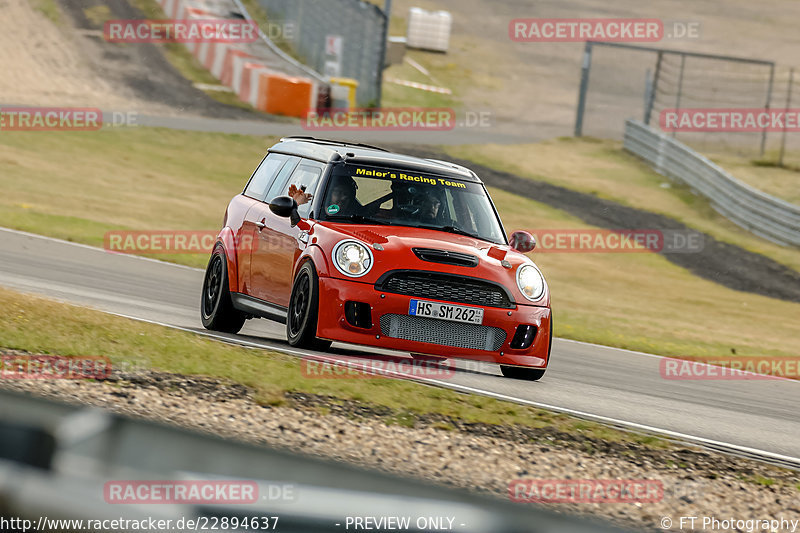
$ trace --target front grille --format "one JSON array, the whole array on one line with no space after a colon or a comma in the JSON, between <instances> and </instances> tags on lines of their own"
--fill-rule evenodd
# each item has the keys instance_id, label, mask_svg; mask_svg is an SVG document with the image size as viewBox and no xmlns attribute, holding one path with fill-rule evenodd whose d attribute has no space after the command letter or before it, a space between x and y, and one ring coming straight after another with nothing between
<instances>
[{"instance_id":1,"label":"front grille","mask_svg":"<svg viewBox=\"0 0 800 533\"><path fill-rule=\"evenodd\" d=\"M474 267L478 265L478 258L474 255L458 252L443 250L424 248L413 248L412 250L418 258L424 261L437 263L448 264L457 266Z\"/></svg>"},{"instance_id":2,"label":"front grille","mask_svg":"<svg viewBox=\"0 0 800 533\"><path fill-rule=\"evenodd\" d=\"M506 332L502 329L488 326L447 321L425 317L420 317L396 314L384 314L380 319L381 331L384 336L388 337L454 347L490 351L498 351L502 346L506 338Z\"/></svg>"},{"instance_id":3,"label":"front grille","mask_svg":"<svg viewBox=\"0 0 800 533\"><path fill-rule=\"evenodd\" d=\"M462 303L487 307L513 308L514 304L503 287L480 279L461 276L417 271L407 271L390 273L379 280L375 287L379 291L445 301Z\"/></svg>"}]
</instances>

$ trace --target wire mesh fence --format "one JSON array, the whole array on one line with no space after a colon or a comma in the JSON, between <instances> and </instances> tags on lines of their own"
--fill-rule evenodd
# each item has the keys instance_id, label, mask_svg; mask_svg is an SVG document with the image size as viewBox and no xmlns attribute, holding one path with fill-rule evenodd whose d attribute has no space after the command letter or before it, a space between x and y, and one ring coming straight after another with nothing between
<instances>
[{"instance_id":1,"label":"wire mesh fence","mask_svg":"<svg viewBox=\"0 0 800 533\"><path fill-rule=\"evenodd\" d=\"M626 118L634 118L663 129L665 112L696 109L719 110L761 110L773 112L800 107L800 76L790 68L778 66L769 61L720 55L703 54L614 43L587 43L584 59L575 134L621 138ZM766 164L782 162L786 165L800 166L800 132L777 128L773 125L744 131L671 131L673 137L701 151L729 152L760 160Z\"/></svg>"},{"instance_id":2,"label":"wire mesh fence","mask_svg":"<svg viewBox=\"0 0 800 533\"><path fill-rule=\"evenodd\" d=\"M355 101L359 107L370 107L380 102L382 63L385 45L383 41L387 22L385 14L378 6L359 0L258 0L270 19L277 22L292 23L296 30L290 45L304 63L319 72L335 76L355 79L359 83Z\"/></svg>"}]
</instances>

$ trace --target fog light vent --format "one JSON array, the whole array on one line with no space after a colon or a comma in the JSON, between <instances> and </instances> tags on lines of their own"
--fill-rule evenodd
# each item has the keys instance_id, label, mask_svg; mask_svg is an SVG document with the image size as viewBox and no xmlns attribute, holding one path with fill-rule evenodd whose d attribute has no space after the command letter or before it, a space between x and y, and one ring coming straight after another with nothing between
<instances>
[{"instance_id":1,"label":"fog light vent","mask_svg":"<svg viewBox=\"0 0 800 533\"><path fill-rule=\"evenodd\" d=\"M515 334L510 344L511 349L527 349L533 344L538 328L532 325L519 325L516 329Z\"/></svg>"},{"instance_id":2,"label":"fog light vent","mask_svg":"<svg viewBox=\"0 0 800 533\"><path fill-rule=\"evenodd\" d=\"M359 328L368 329L372 328L371 312L370 305L366 303L360 302L349 301L345 303L345 315L347 322L351 325Z\"/></svg>"}]
</instances>

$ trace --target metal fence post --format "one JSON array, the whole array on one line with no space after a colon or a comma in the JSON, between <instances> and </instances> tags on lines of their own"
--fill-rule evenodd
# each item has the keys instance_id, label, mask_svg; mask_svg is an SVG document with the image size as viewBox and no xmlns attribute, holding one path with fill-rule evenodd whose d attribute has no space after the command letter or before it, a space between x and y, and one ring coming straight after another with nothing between
<instances>
[{"instance_id":1,"label":"metal fence post","mask_svg":"<svg viewBox=\"0 0 800 533\"><path fill-rule=\"evenodd\" d=\"M382 101L382 85L383 72L385 68L389 34L389 29L391 16L392 0L385 0L383 12L385 18L383 36L383 40L381 46L380 60L378 65L377 88L376 107L380 109Z\"/></svg>"},{"instance_id":2,"label":"metal fence post","mask_svg":"<svg viewBox=\"0 0 800 533\"><path fill-rule=\"evenodd\" d=\"M680 108L681 99L682 95L682 89L685 67L685 63L686 55L681 53L681 60L679 76L676 98L675 108L677 113ZM675 138L676 136L676 132L674 129L672 132L672 137Z\"/></svg>"},{"instance_id":3,"label":"metal fence post","mask_svg":"<svg viewBox=\"0 0 800 533\"><path fill-rule=\"evenodd\" d=\"M787 89L787 94L785 106L785 115L783 121L783 127L781 144L778 165L783 168L787 130L787 126L786 122L790 107L791 107L791 100L793 84L794 67L791 67L789 75L789 79Z\"/></svg>"},{"instance_id":4,"label":"metal fence post","mask_svg":"<svg viewBox=\"0 0 800 533\"><path fill-rule=\"evenodd\" d=\"M658 51L656 66L651 89L650 96L644 118L644 123L649 126L651 114L653 108L660 75L663 56L663 51Z\"/></svg>"},{"instance_id":5,"label":"metal fence post","mask_svg":"<svg viewBox=\"0 0 800 533\"><path fill-rule=\"evenodd\" d=\"M579 92L574 131L574 136L579 138L582 134L583 120L585 109L586 95L588 88L589 77L591 66L592 42L587 41L585 47L582 66Z\"/></svg>"},{"instance_id":6,"label":"metal fence post","mask_svg":"<svg viewBox=\"0 0 800 533\"><path fill-rule=\"evenodd\" d=\"M772 92L774 80L775 69L775 65L773 62L770 67L770 73L768 85L767 95L767 99L765 105L765 110L768 114L770 108ZM763 129L760 150L760 157L764 157L766 141L767 133L767 128Z\"/></svg>"}]
</instances>

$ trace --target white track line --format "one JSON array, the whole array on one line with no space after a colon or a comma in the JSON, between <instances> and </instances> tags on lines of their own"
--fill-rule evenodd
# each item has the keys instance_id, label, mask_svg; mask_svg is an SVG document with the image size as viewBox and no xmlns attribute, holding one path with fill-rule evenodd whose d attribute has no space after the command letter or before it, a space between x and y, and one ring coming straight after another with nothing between
<instances>
[{"instance_id":1,"label":"white track line","mask_svg":"<svg viewBox=\"0 0 800 533\"><path fill-rule=\"evenodd\" d=\"M139 260L153 262L189 270L204 272L202 268L193 267L142 256L139 255L129 254L108 250L94 246L41 235L20 230L13 229L0 226L0 231L21 235L25 236L74 246L99 252L124 256L134 258Z\"/></svg>"}]
</instances>

